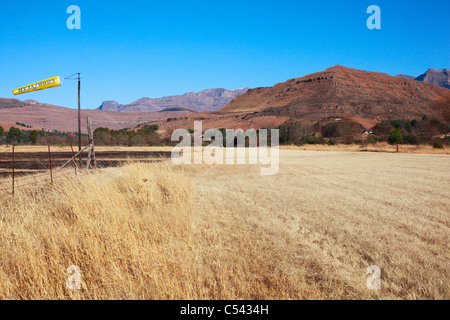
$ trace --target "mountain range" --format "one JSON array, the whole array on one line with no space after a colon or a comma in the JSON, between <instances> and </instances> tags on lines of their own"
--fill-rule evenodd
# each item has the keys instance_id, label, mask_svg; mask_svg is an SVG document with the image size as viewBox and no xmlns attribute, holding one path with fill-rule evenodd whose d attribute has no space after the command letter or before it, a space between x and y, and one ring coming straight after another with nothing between
<instances>
[{"instance_id":1,"label":"mountain range","mask_svg":"<svg viewBox=\"0 0 450 320\"><path fill-rule=\"evenodd\" d=\"M449 90L429 83L390 76L384 73L363 71L337 65L323 71L277 84L272 87L251 89L231 102L219 111L224 112L256 112L278 116L285 116L315 120L319 120L326 117L336 117L349 116L367 119L412 119L421 117L425 114L432 117L441 116L433 108L432 102L442 98Z\"/></svg>"},{"instance_id":2,"label":"mountain range","mask_svg":"<svg viewBox=\"0 0 450 320\"><path fill-rule=\"evenodd\" d=\"M8 99L0 98L0 126L7 130L12 126L25 130L40 129L51 131L55 130L67 132L76 132L78 127L78 113L77 109L73 109L42 103L32 100L21 101L16 99ZM127 128L131 128L143 123L157 120L163 118L180 116L189 113L188 111L143 112L139 113L130 113L82 109L81 112L83 133L86 131L86 117L91 115L94 129L98 127L106 127L116 130Z\"/></svg>"},{"instance_id":3,"label":"mountain range","mask_svg":"<svg viewBox=\"0 0 450 320\"><path fill-rule=\"evenodd\" d=\"M218 112L198 113L192 113L179 117L157 120L151 123L159 125L161 134L166 135L178 128L193 128L194 121L198 120L202 121L203 130L215 128L240 129L257 129L269 127L273 128L288 121L297 121L318 128L328 123L346 119L358 124L361 128L372 129L380 120L406 120L421 119L424 115L444 121L444 113L436 108L435 101L449 101L450 90L425 82L391 76L385 73L364 71L337 65L323 71L279 83L271 87L264 87L252 89L237 97Z\"/></svg>"},{"instance_id":4,"label":"mountain range","mask_svg":"<svg viewBox=\"0 0 450 320\"><path fill-rule=\"evenodd\" d=\"M397 75L397 77L405 79L420 81L433 84L439 86L449 89L450 89L450 78L449 73L450 69L432 69L430 68L423 74L417 77L415 77L407 75Z\"/></svg>"},{"instance_id":5,"label":"mountain range","mask_svg":"<svg viewBox=\"0 0 450 320\"><path fill-rule=\"evenodd\" d=\"M302 121L314 125L339 118L348 119L366 128L372 128L378 121L399 119L404 120L420 119L423 115L442 120L442 113L435 108L435 102L449 95L450 90L430 83L434 82L443 85L448 81L448 69L436 70L430 69L423 75L416 78L405 76L394 77L384 73L364 71L337 65L323 71L296 78L268 87L250 89L246 88L236 90L214 89L157 99L143 98L128 105L121 105L114 101L105 101L98 110L82 110L82 117L91 116L94 129L98 127L107 127L111 129L135 128L145 124L158 124L165 135L177 128L192 128L194 120L202 120L205 128L222 128L237 129L275 127L287 121ZM42 103L32 100L0 99L0 125L8 130L10 126L18 126L23 129L40 129L73 132L77 131L77 110ZM85 119L81 123L85 128ZM25 124L24 128L17 124Z\"/></svg>"},{"instance_id":6,"label":"mountain range","mask_svg":"<svg viewBox=\"0 0 450 320\"><path fill-rule=\"evenodd\" d=\"M197 93L191 92L181 95L169 96L155 99L149 98L142 98L136 101L126 105L119 104L117 101L104 101L98 110L121 112L150 112L173 111L183 111L200 112L217 111L238 96L248 91L250 88L245 88L233 90L220 88L216 89L208 89Z\"/></svg>"}]
</instances>

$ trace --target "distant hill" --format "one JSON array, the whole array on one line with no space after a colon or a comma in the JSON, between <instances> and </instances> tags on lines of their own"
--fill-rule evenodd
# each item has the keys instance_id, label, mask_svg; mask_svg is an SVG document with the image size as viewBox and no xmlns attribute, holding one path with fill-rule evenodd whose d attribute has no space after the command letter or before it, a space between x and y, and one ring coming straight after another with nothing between
<instances>
[{"instance_id":1,"label":"distant hill","mask_svg":"<svg viewBox=\"0 0 450 320\"><path fill-rule=\"evenodd\" d=\"M400 78L420 81L432 84L443 87L449 89L450 89L450 78L449 73L450 69L432 69L430 68L423 74L417 77L410 76L404 75L397 75L398 78Z\"/></svg>"},{"instance_id":2,"label":"distant hill","mask_svg":"<svg viewBox=\"0 0 450 320\"><path fill-rule=\"evenodd\" d=\"M111 129L135 128L147 123L160 125L161 132L169 133L176 128L192 128L194 119L204 121L204 128L256 128L275 127L287 121L303 121L313 124L319 122L333 121L337 118L347 119L360 124L365 128L372 128L379 120L405 120L420 119L424 115L444 121L442 111L436 109L435 102L450 94L450 90L427 82L434 82L443 85L448 81L448 69L436 70L430 69L416 81L406 76L393 77L388 74L358 70L337 65L326 70L277 84L272 87L232 90L214 89L157 99L143 98L128 105L121 105L115 101L105 101L99 110L82 110L82 126L85 127L86 116L91 116L94 127L107 127ZM25 124L27 128L33 128L75 132L77 128L77 110L60 107L31 100L0 99L0 124L6 129L17 123ZM225 106L217 111L213 111L221 106Z\"/></svg>"},{"instance_id":3,"label":"distant hill","mask_svg":"<svg viewBox=\"0 0 450 320\"><path fill-rule=\"evenodd\" d=\"M17 99L1 98L0 99L0 109L13 108L18 108L27 106L32 105L41 106L45 106L49 107L53 105L43 103L39 103L38 101L32 100L26 100L22 101Z\"/></svg>"},{"instance_id":4,"label":"distant hill","mask_svg":"<svg viewBox=\"0 0 450 320\"><path fill-rule=\"evenodd\" d=\"M396 76L396 77L404 79L413 80L415 80L415 77L407 75L400 74Z\"/></svg>"},{"instance_id":5,"label":"distant hill","mask_svg":"<svg viewBox=\"0 0 450 320\"><path fill-rule=\"evenodd\" d=\"M449 89L450 89L450 80L449 73L450 69L428 69L427 72L421 75L415 79L415 80L429 83Z\"/></svg>"},{"instance_id":6,"label":"distant hill","mask_svg":"<svg viewBox=\"0 0 450 320\"><path fill-rule=\"evenodd\" d=\"M191 92L183 95L177 95L154 99L150 98L142 98L130 104L122 105L115 101L104 101L98 109L106 111L123 112L158 112L166 110L164 109L175 110L191 110L197 112L217 111L238 96L246 92L249 88L245 88L234 90L220 89L209 89L196 93Z\"/></svg>"},{"instance_id":7,"label":"distant hill","mask_svg":"<svg viewBox=\"0 0 450 320\"><path fill-rule=\"evenodd\" d=\"M284 116L316 120L320 120L327 117L337 117L348 116L369 119L412 119L422 117L425 113L429 116L440 117L440 113L433 109L432 103L447 94L450 90L427 83L412 80L393 77L383 73L371 72L348 68L338 65L323 71L280 83L272 87L252 89L235 99L223 108L219 112L258 112L262 115Z\"/></svg>"},{"instance_id":8,"label":"distant hill","mask_svg":"<svg viewBox=\"0 0 450 320\"><path fill-rule=\"evenodd\" d=\"M77 119L78 115L77 109L71 109L38 102L33 100L27 100L23 101L16 99L10 99L0 98L0 126L7 130L12 126L30 130L33 129L55 130L69 132L76 132L78 127ZM93 110L81 110L83 132L86 132L86 117L91 116L94 129L98 127L107 127L115 130L134 127L140 124L157 120L162 118L182 116L191 112L187 110L176 109L171 111L134 113L116 112ZM29 127L21 127L15 123L21 123Z\"/></svg>"}]
</instances>

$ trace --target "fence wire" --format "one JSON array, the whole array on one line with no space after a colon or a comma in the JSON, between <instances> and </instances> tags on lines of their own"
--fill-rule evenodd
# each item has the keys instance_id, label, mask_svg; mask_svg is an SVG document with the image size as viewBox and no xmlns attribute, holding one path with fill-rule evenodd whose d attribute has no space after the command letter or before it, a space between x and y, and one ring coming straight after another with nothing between
<instances>
[{"instance_id":1,"label":"fence wire","mask_svg":"<svg viewBox=\"0 0 450 320\"><path fill-rule=\"evenodd\" d=\"M62 171L59 167L54 169L50 173L50 166L44 165L44 162L37 159L36 163L40 164L44 167L35 171L39 171L48 170L45 172L33 174L29 174L22 177L18 177L21 173L16 171L13 178L12 174L12 168L8 167L2 168L2 159L4 162L5 158L1 156L7 155L6 159L10 160L12 157L13 147L10 147L10 149L5 151L0 151L0 169L6 169L11 170L6 174L11 173L10 177L6 178L2 181L0 181L0 193L6 192L13 193L13 180L14 178L14 190L26 188L40 184L44 183L51 185L55 179L60 179L66 177L70 175L74 175L74 173L69 171L69 167L66 171ZM73 163L77 169L81 168L75 163ZM33 179L35 181L28 182Z\"/></svg>"}]
</instances>

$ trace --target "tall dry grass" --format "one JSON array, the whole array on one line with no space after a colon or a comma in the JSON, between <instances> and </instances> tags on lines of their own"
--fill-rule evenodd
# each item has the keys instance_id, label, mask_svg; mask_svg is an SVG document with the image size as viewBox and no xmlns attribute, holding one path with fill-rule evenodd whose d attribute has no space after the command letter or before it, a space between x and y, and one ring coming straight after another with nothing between
<instances>
[{"instance_id":1,"label":"tall dry grass","mask_svg":"<svg viewBox=\"0 0 450 320\"><path fill-rule=\"evenodd\" d=\"M0 240L2 247L0 258L0 299L238 299L242 298L257 299L298 298L297 291L286 277L272 272L277 260L267 261L251 243L253 239L247 234L235 233L235 251L219 242L220 232L204 229L199 219L210 218L193 211L194 196L193 183L187 180L185 173L166 164L150 164L135 163L119 168L106 169L78 177L70 176L56 182L50 191L46 180L32 188L19 188L14 198L4 193L0 201ZM81 269L82 290L67 289L66 282L70 275L65 271L73 264Z\"/></svg>"},{"instance_id":2,"label":"tall dry grass","mask_svg":"<svg viewBox=\"0 0 450 320\"><path fill-rule=\"evenodd\" d=\"M43 186L17 192L14 198L3 195L0 201L0 241L2 245L0 256L0 299L166 299L196 296L195 286L191 286L196 276L190 220L192 212L192 187L188 181L164 166L150 166L142 164L135 164L116 169L106 170L78 177L68 177L56 183L50 190ZM72 265L80 266L82 275L82 291L73 291L66 288L67 268Z\"/></svg>"},{"instance_id":3,"label":"tall dry grass","mask_svg":"<svg viewBox=\"0 0 450 320\"><path fill-rule=\"evenodd\" d=\"M130 164L120 168L105 169L77 177L71 176L57 181L50 191L42 193L42 184L30 189L19 190L14 199L3 193L0 200L0 299L448 299L450 295L450 219L449 212L450 164L446 155L427 155L281 150L280 172L274 176L260 177L258 166L173 166L169 163L151 164ZM81 268L82 290L73 291L66 288L67 268L75 264ZM366 268L377 264L381 269L381 290L373 291L366 288Z\"/></svg>"}]
</instances>

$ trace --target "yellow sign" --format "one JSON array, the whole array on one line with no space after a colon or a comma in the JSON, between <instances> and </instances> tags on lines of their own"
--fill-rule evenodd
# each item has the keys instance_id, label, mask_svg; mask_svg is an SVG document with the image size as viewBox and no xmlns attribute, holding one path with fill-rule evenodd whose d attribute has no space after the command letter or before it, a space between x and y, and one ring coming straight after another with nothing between
<instances>
[{"instance_id":1,"label":"yellow sign","mask_svg":"<svg viewBox=\"0 0 450 320\"><path fill-rule=\"evenodd\" d=\"M61 86L61 81L59 76L57 76L45 80L28 85L17 89L13 90L14 95L24 94L25 93L42 90L54 87Z\"/></svg>"}]
</instances>

